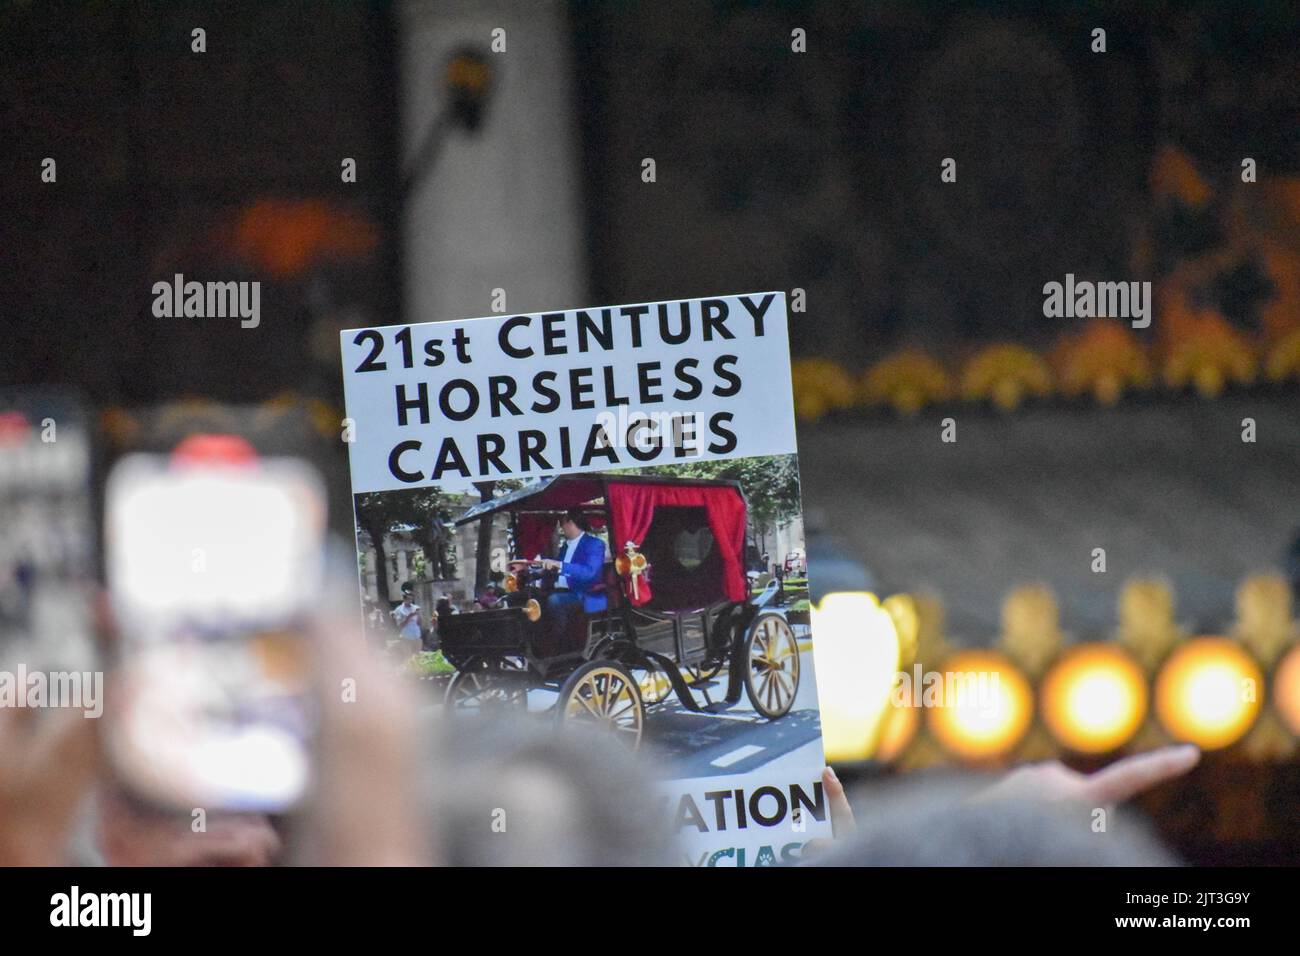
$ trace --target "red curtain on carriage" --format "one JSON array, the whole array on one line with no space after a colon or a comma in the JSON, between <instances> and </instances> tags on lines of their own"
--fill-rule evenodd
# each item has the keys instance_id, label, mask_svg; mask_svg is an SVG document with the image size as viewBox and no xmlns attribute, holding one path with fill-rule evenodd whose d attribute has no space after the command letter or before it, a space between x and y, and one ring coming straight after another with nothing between
<instances>
[{"instance_id":1,"label":"red curtain on carriage","mask_svg":"<svg viewBox=\"0 0 1300 956\"><path fill-rule=\"evenodd\" d=\"M558 516L554 514L527 513L517 515L514 528L516 552L519 557L530 560L537 556L548 557L553 556L556 520Z\"/></svg>"},{"instance_id":2,"label":"red curtain on carriage","mask_svg":"<svg viewBox=\"0 0 1300 956\"><path fill-rule=\"evenodd\" d=\"M724 593L730 601L743 601L748 597L743 564L746 523L745 501L734 488L723 486L682 486L610 481L607 486L609 510L613 516L609 545L613 556L621 555L628 540L641 545L649 531L656 506L701 507L706 510L710 528L722 562ZM651 588L646 580L639 581L637 597L627 592L627 600L641 606L651 600Z\"/></svg>"},{"instance_id":3,"label":"red curtain on carriage","mask_svg":"<svg viewBox=\"0 0 1300 956\"><path fill-rule=\"evenodd\" d=\"M553 557L556 551L556 524L563 517L564 511L558 511L554 513L542 513L532 512L516 515L514 533L517 556L530 560L539 555L543 557ZM605 526L604 518L596 515L588 515L589 526L594 532Z\"/></svg>"}]
</instances>

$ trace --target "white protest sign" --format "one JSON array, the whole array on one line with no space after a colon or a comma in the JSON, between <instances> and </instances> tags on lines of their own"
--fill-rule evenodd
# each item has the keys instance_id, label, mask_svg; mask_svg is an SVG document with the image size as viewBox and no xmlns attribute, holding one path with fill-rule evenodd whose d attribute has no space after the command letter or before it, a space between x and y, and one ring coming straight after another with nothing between
<instances>
[{"instance_id":1,"label":"white protest sign","mask_svg":"<svg viewBox=\"0 0 1300 956\"><path fill-rule=\"evenodd\" d=\"M785 293L763 293L351 330L341 332L346 408L351 423L350 465L353 494L433 485L464 486L477 481L795 452Z\"/></svg>"}]
</instances>

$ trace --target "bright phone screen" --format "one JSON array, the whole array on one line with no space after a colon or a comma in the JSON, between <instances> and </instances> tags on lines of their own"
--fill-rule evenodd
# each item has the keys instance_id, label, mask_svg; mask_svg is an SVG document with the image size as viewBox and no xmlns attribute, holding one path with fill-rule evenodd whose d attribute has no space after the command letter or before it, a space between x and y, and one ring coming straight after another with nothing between
<instances>
[{"instance_id":1,"label":"bright phone screen","mask_svg":"<svg viewBox=\"0 0 1300 956\"><path fill-rule=\"evenodd\" d=\"M136 455L123 459L110 476L106 501L107 577L123 648L118 719L111 737L112 753L120 771L141 794L171 805L276 812L299 800L308 785L305 624L321 591L325 510L320 481L308 464L292 459L265 459L249 464L177 464L164 457Z\"/></svg>"}]
</instances>

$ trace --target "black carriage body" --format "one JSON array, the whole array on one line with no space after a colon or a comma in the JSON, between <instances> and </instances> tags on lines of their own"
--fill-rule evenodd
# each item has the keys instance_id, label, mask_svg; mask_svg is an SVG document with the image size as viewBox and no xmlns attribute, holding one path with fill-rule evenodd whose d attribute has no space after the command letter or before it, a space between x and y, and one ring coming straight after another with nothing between
<instances>
[{"instance_id":1,"label":"black carriage body","mask_svg":"<svg viewBox=\"0 0 1300 956\"><path fill-rule=\"evenodd\" d=\"M540 622L529 621L522 607L504 607L440 616L438 624L440 647L445 658L460 670L476 660L488 660L524 654L531 645L534 637L540 630Z\"/></svg>"},{"instance_id":2,"label":"black carriage body","mask_svg":"<svg viewBox=\"0 0 1300 956\"><path fill-rule=\"evenodd\" d=\"M491 501L475 505L457 520L457 525L491 519L501 511L510 515L516 550L521 550L517 524L523 520L553 523L568 508L579 507L592 518L610 525L608 482L708 489L696 496L706 503L656 508L641 547L649 561L655 596L647 603L634 604L631 577L618 574L612 561L605 564L604 583L608 609L583 616L586 629L582 644L556 648L548 638L546 617L531 621L523 607L532 598L540 609L545 607L545 593L530 586L506 596L508 606L449 615L439 618L440 641L445 656L460 672L470 668L509 675L532 686L557 687L587 663L599 660L615 661L624 667L664 671L682 705L693 710L701 709L681 673L713 675L724 666L732 667L726 697L731 704L740 698L743 682L739 667L758 614L785 616L782 611L767 606L778 591L776 581L758 596L736 600L726 594L716 547L697 549L698 562L687 568L674 549L680 540L699 542L708 526L709 502L716 496L737 496L744 519L745 497L737 481L703 479L673 479L597 474L564 476L543 480ZM621 552L616 542L609 542L615 558Z\"/></svg>"}]
</instances>

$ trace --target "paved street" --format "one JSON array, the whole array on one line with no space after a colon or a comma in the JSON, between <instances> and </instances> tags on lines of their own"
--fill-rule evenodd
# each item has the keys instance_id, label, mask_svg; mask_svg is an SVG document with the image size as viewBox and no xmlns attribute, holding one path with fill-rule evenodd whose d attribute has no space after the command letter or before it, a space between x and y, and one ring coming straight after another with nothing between
<instances>
[{"instance_id":1,"label":"paved street","mask_svg":"<svg viewBox=\"0 0 1300 956\"><path fill-rule=\"evenodd\" d=\"M697 713L684 709L674 697L648 710L646 742L674 761L672 778L702 777L748 773L761 767L775 779L781 778L779 768L787 763L806 772L808 767L820 767L820 733L811 648L800 653L801 681L792 711L776 721L768 721L753 710L746 694L732 707L709 713ZM723 708L727 674L725 670L715 678L709 695Z\"/></svg>"},{"instance_id":2,"label":"paved street","mask_svg":"<svg viewBox=\"0 0 1300 956\"><path fill-rule=\"evenodd\" d=\"M1108 410L1031 408L1011 415L959 408L903 421L887 418L801 427L799 440L805 509L822 511L825 525L874 572L884 593L929 586L945 598L951 637L958 643L984 644L996 633L1002 595L1017 583L1043 579L1057 589L1065 631L1093 637L1113 628L1117 592L1129 575L1158 569L1175 583L1179 618L1203 630L1222 626L1231 619L1234 589L1243 575L1280 565L1300 519L1300 401L1293 395L1134 403ZM957 443L940 442L940 420L949 414L957 419ZM1107 574L1089 570L1093 548L1107 549ZM1257 443L1242 443L1242 418L1256 420ZM810 544L810 573L815 579L817 554Z\"/></svg>"},{"instance_id":3,"label":"paved street","mask_svg":"<svg viewBox=\"0 0 1300 956\"><path fill-rule=\"evenodd\" d=\"M772 722L755 713L746 694L731 708L724 704L728 674L725 669L705 686L715 706L710 712L692 712L681 706L674 694L662 703L646 709L644 745L672 764L662 775L666 779L705 777L747 773L761 767L775 773L804 774L821 767L820 734L811 645L801 640L801 678L793 709L785 716ZM548 719L557 697L552 690L536 689L528 693L528 711L539 719ZM425 705L425 716L435 720L442 714L441 695ZM703 692L697 692L697 699L703 706L706 702Z\"/></svg>"}]
</instances>

